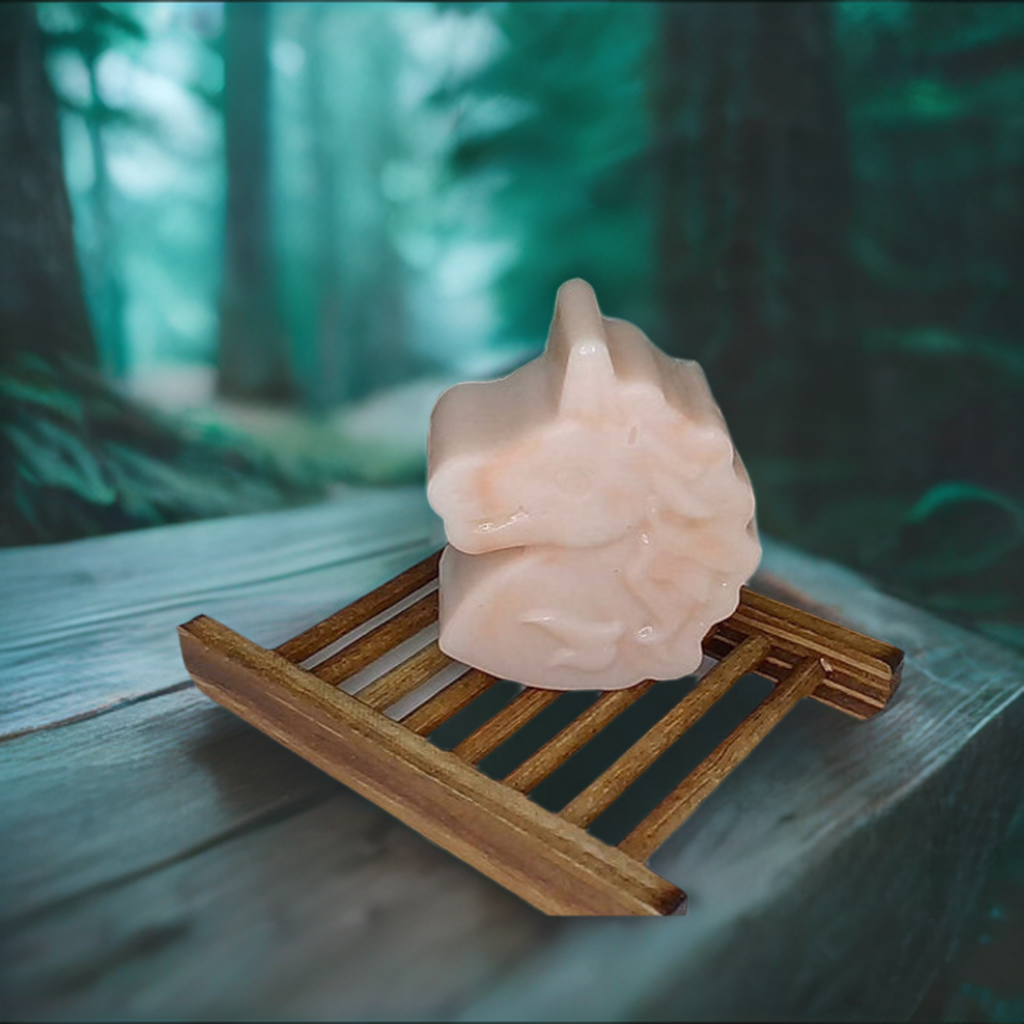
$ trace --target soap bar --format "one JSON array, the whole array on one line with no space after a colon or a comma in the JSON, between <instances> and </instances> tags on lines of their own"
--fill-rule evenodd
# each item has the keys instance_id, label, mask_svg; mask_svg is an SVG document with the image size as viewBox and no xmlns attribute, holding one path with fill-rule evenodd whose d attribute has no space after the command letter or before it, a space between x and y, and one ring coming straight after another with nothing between
<instances>
[{"instance_id":1,"label":"soap bar","mask_svg":"<svg viewBox=\"0 0 1024 1024\"><path fill-rule=\"evenodd\" d=\"M701 641L710 627L735 611L741 587L760 561L753 489L699 364L666 356L633 324L601 316L594 290L580 279L560 287L547 345L540 356L501 380L459 384L441 395L432 413L428 442L428 501L444 521L448 544L440 564L440 647L448 656L502 678L548 689L619 689L647 679L674 679L694 671L702 661Z\"/></svg>"}]
</instances>

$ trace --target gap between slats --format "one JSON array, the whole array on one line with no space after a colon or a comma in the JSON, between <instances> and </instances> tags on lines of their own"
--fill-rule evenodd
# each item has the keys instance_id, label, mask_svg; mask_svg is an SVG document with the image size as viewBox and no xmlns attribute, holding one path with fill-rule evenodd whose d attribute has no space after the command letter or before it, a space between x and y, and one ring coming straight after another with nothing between
<instances>
[{"instance_id":1,"label":"gap between slats","mask_svg":"<svg viewBox=\"0 0 1024 1024\"><path fill-rule=\"evenodd\" d=\"M363 623L335 639L314 654L297 663L300 667L311 671L334 655L358 642L363 637L417 602L422 598L439 589L435 579L421 587L392 606L377 614Z\"/></svg>"},{"instance_id":2,"label":"gap between slats","mask_svg":"<svg viewBox=\"0 0 1024 1024\"><path fill-rule=\"evenodd\" d=\"M429 626L436 627L438 608L438 592L434 590L364 635L356 642L343 648L312 669L313 673L323 681L331 685L339 685L375 662L385 654Z\"/></svg>"},{"instance_id":3,"label":"gap between slats","mask_svg":"<svg viewBox=\"0 0 1024 1024\"><path fill-rule=\"evenodd\" d=\"M361 690L358 695L360 700L378 711L384 711L403 697L411 693L451 663L451 659L439 649L437 640L433 640L427 645Z\"/></svg>"},{"instance_id":4,"label":"gap between slats","mask_svg":"<svg viewBox=\"0 0 1024 1024\"><path fill-rule=\"evenodd\" d=\"M655 680L648 680L630 688L602 694L596 701L504 778L504 783L523 793L529 793L616 718L621 712L634 703L655 684Z\"/></svg>"},{"instance_id":5,"label":"gap between slats","mask_svg":"<svg viewBox=\"0 0 1024 1024\"><path fill-rule=\"evenodd\" d=\"M464 675L416 708L399 718L400 722L412 731L421 736L428 735L464 709L471 703L498 682L497 678L477 669L469 669Z\"/></svg>"},{"instance_id":6,"label":"gap between slats","mask_svg":"<svg viewBox=\"0 0 1024 1024\"><path fill-rule=\"evenodd\" d=\"M567 805L560 813L564 819L582 827L589 825L613 802L673 743L700 718L743 676L755 669L771 648L769 642L761 637L750 637L702 678L686 696L642 737Z\"/></svg>"},{"instance_id":7,"label":"gap between slats","mask_svg":"<svg viewBox=\"0 0 1024 1024\"><path fill-rule=\"evenodd\" d=\"M441 554L439 550L339 611L278 646L276 652L296 664L306 662L336 642L356 640L360 629L372 628L371 621L398 611L420 588L437 587L438 567Z\"/></svg>"},{"instance_id":8,"label":"gap between slats","mask_svg":"<svg viewBox=\"0 0 1024 1024\"><path fill-rule=\"evenodd\" d=\"M562 691L535 689L524 689L503 708L453 748L452 752L470 764L477 764L562 695Z\"/></svg>"},{"instance_id":9,"label":"gap between slats","mask_svg":"<svg viewBox=\"0 0 1024 1024\"><path fill-rule=\"evenodd\" d=\"M691 772L618 845L624 852L642 862L647 860L693 813L697 808L754 749L800 700L809 695L825 676L825 670L819 658L809 658L799 664L787 678L777 684L769 695Z\"/></svg>"}]
</instances>

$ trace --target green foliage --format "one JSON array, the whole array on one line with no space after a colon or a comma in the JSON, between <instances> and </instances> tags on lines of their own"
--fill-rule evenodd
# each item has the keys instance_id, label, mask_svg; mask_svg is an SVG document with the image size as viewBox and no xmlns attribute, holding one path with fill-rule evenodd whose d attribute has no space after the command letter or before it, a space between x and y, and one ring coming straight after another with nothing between
<instances>
[{"instance_id":1,"label":"green foliage","mask_svg":"<svg viewBox=\"0 0 1024 1024\"><path fill-rule=\"evenodd\" d=\"M1020 582L1024 577L1024 505L1004 494L964 482L944 482L929 489L905 514L880 553L885 558L887 580L896 590L942 614L962 618L993 637L1016 646L1024 646L1024 617L1021 606Z\"/></svg>"},{"instance_id":2,"label":"green foliage","mask_svg":"<svg viewBox=\"0 0 1024 1024\"><path fill-rule=\"evenodd\" d=\"M869 487L903 491L906 506L867 564L889 586L902 595L1014 645L1024 646L1024 346L1024 298L1016 284L1024 270L1024 138L1019 112L1024 99L1024 12L1019 5L903 5L900 22L882 18L878 4L852 18L854 5L842 5L843 78L849 111L858 208L852 250L863 278L860 300L868 315L862 342L878 395L888 399L876 414L887 417Z\"/></svg>"},{"instance_id":3,"label":"green foliage","mask_svg":"<svg viewBox=\"0 0 1024 1024\"><path fill-rule=\"evenodd\" d=\"M218 429L188 431L132 404L93 373L69 363L51 365L32 355L24 355L11 367L0 370L0 546L58 541L150 525L280 507L322 496L323 486L286 472L251 443Z\"/></svg>"},{"instance_id":4,"label":"green foliage","mask_svg":"<svg viewBox=\"0 0 1024 1024\"><path fill-rule=\"evenodd\" d=\"M67 48L76 50L88 58L95 59L108 47L130 40L143 40L145 33L140 23L125 5L95 2L76 3L53 3L44 5L40 11L40 21L47 47L52 49Z\"/></svg>"},{"instance_id":5,"label":"green foliage","mask_svg":"<svg viewBox=\"0 0 1024 1024\"><path fill-rule=\"evenodd\" d=\"M988 568L1024 543L1024 507L1003 495L968 483L946 482L932 488L916 502L905 517L900 543L907 555L902 567L902 573L921 578L942 578L964 574L972 574Z\"/></svg>"},{"instance_id":6,"label":"green foliage","mask_svg":"<svg viewBox=\"0 0 1024 1024\"><path fill-rule=\"evenodd\" d=\"M95 85L95 67L105 52L113 48L121 49L133 43L145 40L146 34L141 24L125 5L94 2L56 3L41 5L39 21L44 52L48 54L71 52L81 58L90 75L90 94L87 100L77 100L58 90L58 101L64 109L90 119L101 125L118 125L153 131L153 123L131 112L108 105Z\"/></svg>"},{"instance_id":7,"label":"green foliage","mask_svg":"<svg viewBox=\"0 0 1024 1024\"><path fill-rule=\"evenodd\" d=\"M542 329L558 285L575 275L587 278L595 287L605 306L624 317L647 323L654 314L653 224L646 159L649 114L644 68L652 45L654 25L651 6L592 3L513 3L488 8L502 39L496 59L471 77L435 94L434 102L450 107L458 125L450 172L457 178L476 177L488 191L487 221L477 227L482 235L508 242L515 253L497 283L504 336L543 342Z\"/></svg>"}]
</instances>

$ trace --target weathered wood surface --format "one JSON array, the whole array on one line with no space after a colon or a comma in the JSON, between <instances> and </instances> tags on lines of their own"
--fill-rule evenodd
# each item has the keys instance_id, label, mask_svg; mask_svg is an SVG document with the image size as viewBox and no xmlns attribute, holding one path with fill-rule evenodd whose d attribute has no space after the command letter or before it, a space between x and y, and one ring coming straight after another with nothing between
<instances>
[{"instance_id":1,"label":"weathered wood surface","mask_svg":"<svg viewBox=\"0 0 1024 1024\"><path fill-rule=\"evenodd\" d=\"M204 611L269 647L424 557L438 537L419 493L369 493L323 508L175 527L50 548L0 552L0 727L10 738L0 744L0 1015L6 1018L252 1017L477 1019L894 1018L909 1016L969 910L990 856L1020 795L1024 675L1020 657L877 592L851 573L770 544L758 588L896 644L908 652L903 683L891 709L863 724L813 702L803 701L652 859L651 867L689 892L690 915L656 921L546 918L187 687L174 633L176 624ZM692 736L694 764L717 740L697 726Z\"/></svg>"},{"instance_id":2,"label":"weathered wood surface","mask_svg":"<svg viewBox=\"0 0 1024 1024\"><path fill-rule=\"evenodd\" d=\"M0 708L0 736L44 726L148 694L188 677L182 670L174 626L198 614L207 613L272 646L365 592L444 543L420 487L389 492L368 491L332 504L291 511L165 527L63 544L0 551L0 672L4 698Z\"/></svg>"}]
</instances>

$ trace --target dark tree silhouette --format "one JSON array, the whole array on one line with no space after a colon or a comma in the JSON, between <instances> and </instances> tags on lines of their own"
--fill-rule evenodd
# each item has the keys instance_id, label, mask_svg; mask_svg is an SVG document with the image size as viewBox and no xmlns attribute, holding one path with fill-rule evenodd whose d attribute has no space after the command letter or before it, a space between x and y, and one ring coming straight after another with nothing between
<instances>
[{"instance_id":1,"label":"dark tree silhouette","mask_svg":"<svg viewBox=\"0 0 1024 1024\"><path fill-rule=\"evenodd\" d=\"M305 57L299 96L304 118L310 126L306 153L308 186L293 210L317 226L304 255L306 300L305 322L294 331L291 356L305 404L318 412L350 402L413 377L422 364L408 347L409 326L406 317L407 271L395 249L389 229L395 210L379 185L390 162L403 156L395 99L398 62L396 39L391 25L361 5L312 4L291 19ZM348 60L349 92L338 95L335 76L339 60ZM344 38L360 55L338 57L337 44Z\"/></svg>"},{"instance_id":2,"label":"dark tree silhouette","mask_svg":"<svg viewBox=\"0 0 1024 1024\"><path fill-rule=\"evenodd\" d=\"M287 399L293 391L286 339L278 312L272 236L269 100L270 75L269 52L271 5L242 2L225 5L224 55L225 69L224 110L227 180L227 200L224 277L222 290L219 356L219 391L226 396L250 399Z\"/></svg>"},{"instance_id":3,"label":"dark tree silhouette","mask_svg":"<svg viewBox=\"0 0 1024 1024\"><path fill-rule=\"evenodd\" d=\"M654 118L653 162L658 201L656 252L665 346L701 359L744 451L794 458L835 452L837 443L852 436L834 417L836 387L851 396L858 396L856 338L848 299L852 268L847 254L852 196L852 184L844 109L836 83L830 4L659 4L658 76L652 91Z\"/></svg>"},{"instance_id":4,"label":"dark tree silhouette","mask_svg":"<svg viewBox=\"0 0 1024 1024\"><path fill-rule=\"evenodd\" d=\"M0 193L3 197L0 237L3 265L0 275L0 308L3 320L0 355L9 361L24 351L51 358L71 358L89 366L97 366L97 349L83 294L72 229L72 214L64 179L56 102L46 74L34 4L9 3L0 5L0 167Z\"/></svg>"},{"instance_id":5,"label":"dark tree silhouette","mask_svg":"<svg viewBox=\"0 0 1024 1024\"><path fill-rule=\"evenodd\" d=\"M339 397L346 397L354 376L352 339L344 337L344 298L342 294L342 270L337 233L334 229L337 188L337 170L334 148L323 131L315 131L311 144L313 201L320 230L317 234L314 271L315 289L315 310L312 363L317 369L309 383L306 401L310 408L321 411L337 403ZM305 12L305 49L308 56L308 70L305 76L305 98L311 124L321 126L330 124L325 98L328 55L323 52L322 35L330 10L321 5L310 5Z\"/></svg>"},{"instance_id":6,"label":"dark tree silhouette","mask_svg":"<svg viewBox=\"0 0 1024 1024\"><path fill-rule=\"evenodd\" d=\"M125 292L118 255L118 238L113 216L114 189L109 170L107 152L107 128L114 126L144 128L146 120L126 110L110 106L105 102L99 83L98 67L104 53L126 40L142 40L145 34L140 24L129 14L98 2L82 2L69 7L70 25L44 30L43 44L46 51L70 50L78 55L86 72L89 88L89 99L83 103L58 94L58 106L81 117L89 138L93 176L90 198L94 237L85 270L102 369L110 376L121 377L127 368L128 350L124 324Z\"/></svg>"}]
</instances>

